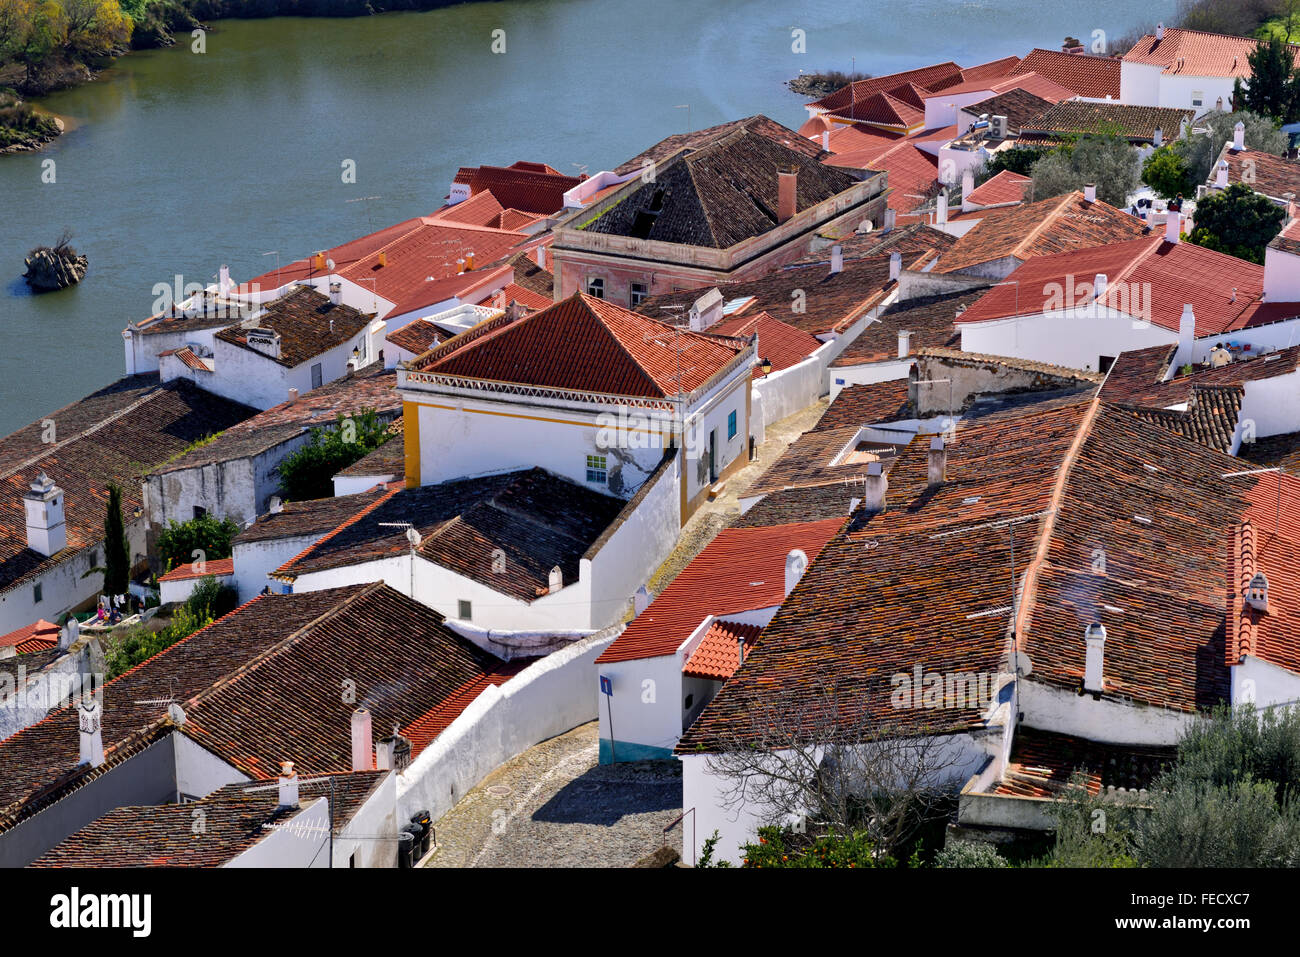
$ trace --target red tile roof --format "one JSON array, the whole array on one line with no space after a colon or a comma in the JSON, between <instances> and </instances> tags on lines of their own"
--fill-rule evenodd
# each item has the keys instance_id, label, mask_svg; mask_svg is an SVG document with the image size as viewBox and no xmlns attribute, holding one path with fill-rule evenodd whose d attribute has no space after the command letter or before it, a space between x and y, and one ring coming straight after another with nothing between
<instances>
[{"instance_id":1,"label":"red tile roof","mask_svg":"<svg viewBox=\"0 0 1300 957\"><path fill-rule=\"evenodd\" d=\"M417 371L469 378L628 396L665 398L698 388L732 361L741 350L740 345L724 338L674 329L660 322L599 299L578 294L511 323L505 323L461 345L455 341L423 357Z\"/></svg>"},{"instance_id":2,"label":"red tile roof","mask_svg":"<svg viewBox=\"0 0 1300 957\"><path fill-rule=\"evenodd\" d=\"M967 202L982 207L995 206L1012 203L1023 203L1027 188L1031 186L1032 178L1007 170L1002 170L976 188L964 198L963 205Z\"/></svg>"},{"instance_id":3,"label":"red tile roof","mask_svg":"<svg viewBox=\"0 0 1300 957\"><path fill-rule=\"evenodd\" d=\"M1183 29L1171 28L1165 30L1163 39L1159 40L1152 34L1145 35L1122 58L1123 62L1161 66L1164 74L1193 76L1238 77L1249 79L1252 71L1247 57L1257 48L1259 41L1251 38ZM1300 67L1300 45L1292 44L1293 62Z\"/></svg>"},{"instance_id":4,"label":"red tile roof","mask_svg":"<svg viewBox=\"0 0 1300 957\"><path fill-rule=\"evenodd\" d=\"M760 359L771 361L773 373L782 371L803 361L824 344L820 340L800 329L775 318L763 310L742 309L710 327L708 331L715 334L744 338L757 334ZM763 377L762 370L756 366L754 372L756 378Z\"/></svg>"},{"instance_id":5,"label":"red tile roof","mask_svg":"<svg viewBox=\"0 0 1300 957\"><path fill-rule=\"evenodd\" d=\"M978 80L985 81L1005 77L1018 65L1020 60L1018 56L1012 55L960 70L963 82Z\"/></svg>"},{"instance_id":6,"label":"red tile roof","mask_svg":"<svg viewBox=\"0 0 1300 957\"><path fill-rule=\"evenodd\" d=\"M37 621L0 637L0 648L13 647L18 655L57 647L61 630L57 624L39 618Z\"/></svg>"},{"instance_id":7,"label":"red tile roof","mask_svg":"<svg viewBox=\"0 0 1300 957\"><path fill-rule=\"evenodd\" d=\"M510 282L504 288L503 292L505 304L516 303L532 311L538 311L545 309L554 304L554 300L549 297L542 295L515 282ZM479 304L484 305L493 305L497 300L497 295L488 294Z\"/></svg>"},{"instance_id":8,"label":"red tile roof","mask_svg":"<svg viewBox=\"0 0 1300 957\"><path fill-rule=\"evenodd\" d=\"M916 146L921 136L904 137L878 136L855 130L831 133L832 154L822 161L829 165L888 172L888 208L895 210L899 224L905 223L909 213L925 202L924 198L935 193L938 186L938 158Z\"/></svg>"},{"instance_id":9,"label":"red tile roof","mask_svg":"<svg viewBox=\"0 0 1300 957\"><path fill-rule=\"evenodd\" d=\"M1131 791L1150 787L1162 768L1173 761L1176 751L1175 747L1148 747L1100 743L1076 737L1020 726L1016 731L1010 759L1001 779L992 790L995 794L1046 798L1055 797L1072 784L1075 774L1082 774L1087 791L1095 796L1103 790L1123 788Z\"/></svg>"},{"instance_id":10,"label":"red tile roof","mask_svg":"<svg viewBox=\"0 0 1300 957\"><path fill-rule=\"evenodd\" d=\"M1011 75L1033 72L1066 88L1083 97L1102 99L1109 97L1118 99L1120 95L1120 76L1121 66L1120 59L1082 54L1072 54L1061 51L1037 48L1023 58L1017 66L1010 71Z\"/></svg>"},{"instance_id":11,"label":"red tile roof","mask_svg":"<svg viewBox=\"0 0 1300 957\"><path fill-rule=\"evenodd\" d=\"M452 692L444 701L403 728L400 733L412 743L411 758L416 758L488 687L500 687L537 659L523 658L500 663L481 674L474 676Z\"/></svg>"},{"instance_id":12,"label":"red tile roof","mask_svg":"<svg viewBox=\"0 0 1300 957\"><path fill-rule=\"evenodd\" d=\"M959 324L1020 315L1036 315L1052 302L1053 284L1063 289L1084 282L1090 287L1093 275L1106 273L1108 280L1107 304L1115 305L1132 289L1151 290L1150 321L1166 329L1177 331L1184 304L1191 303L1196 317L1196 336L1201 337L1241 329L1257 321L1252 310L1263 291L1263 267L1187 242L1168 244L1160 235L1147 237L1032 259L1013 272L1005 282L1013 284L996 286L957 319ZM1016 289L1021 291L1017 305Z\"/></svg>"},{"instance_id":13,"label":"red tile roof","mask_svg":"<svg viewBox=\"0 0 1300 957\"><path fill-rule=\"evenodd\" d=\"M1212 187L1216 183L1218 162L1228 163L1228 183L1244 182L1255 191L1276 199L1282 199L1289 191L1300 197L1300 162L1289 160L1273 154L1256 150L1247 149L1235 151L1228 142L1221 151L1205 182Z\"/></svg>"},{"instance_id":14,"label":"red tile roof","mask_svg":"<svg viewBox=\"0 0 1300 957\"><path fill-rule=\"evenodd\" d=\"M844 523L843 517L815 522L721 531L597 659L597 663L627 661L672 654L710 614L719 617L780 605L785 596L784 580L786 559L791 550L802 549L811 565L827 542Z\"/></svg>"},{"instance_id":15,"label":"red tile roof","mask_svg":"<svg viewBox=\"0 0 1300 957\"><path fill-rule=\"evenodd\" d=\"M757 642L762 630L762 626L718 620L712 624L688 660L683 664L682 671L684 675L716 680L725 680L731 677L740 665L738 649L742 638L747 656Z\"/></svg>"},{"instance_id":16,"label":"red tile roof","mask_svg":"<svg viewBox=\"0 0 1300 957\"><path fill-rule=\"evenodd\" d=\"M234 558L224 558L207 561L201 571L196 568L197 563L189 562L182 564L158 578L160 582L168 582L202 578L207 576L222 577L234 574Z\"/></svg>"},{"instance_id":17,"label":"red tile roof","mask_svg":"<svg viewBox=\"0 0 1300 957\"><path fill-rule=\"evenodd\" d=\"M453 182L469 184L473 196L488 190L504 208L546 215L559 211L564 205L563 194L581 183L585 177L566 176L545 165L520 161L509 167L485 166L460 168Z\"/></svg>"},{"instance_id":18,"label":"red tile roof","mask_svg":"<svg viewBox=\"0 0 1300 957\"><path fill-rule=\"evenodd\" d=\"M964 82L929 95L942 98L947 96L988 91L995 95L1014 90L1024 90L1053 104L1075 97L1074 91L1034 72L1030 71L1011 76L1002 76L990 81L986 79Z\"/></svg>"},{"instance_id":19,"label":"red tile roof","mask_svg":"<svg viewBox=\"0 0 1300 957\"><path fill-rule=\"evenodd\" d=\"M885 91L909 83L931 91L943 89L961 82L963 78L961 69L952 61L859 81L848 85L808 105L822 111L832 111L850 107L858 100L863 100L878 92Z\"/></svg>"},{"instance_id":20,"label":"red tile roof","mask_svg":"<svg viewBox=\"0 0 1300 957\"><path fill-rule=\"evenodd\" d=\"M1228 619L1227 664L1238 664L1248 655L1300 674L1300 505L1300 478L1279 471L1255 475L1256 483L1245 495L1251 505L1243 522L1232 531L1230 577L1230 612ZM1264 572L1269 585L1267 612L1254 609L1245 602L1246 589L1256 572Z\"/></svg>"}]
</instances>

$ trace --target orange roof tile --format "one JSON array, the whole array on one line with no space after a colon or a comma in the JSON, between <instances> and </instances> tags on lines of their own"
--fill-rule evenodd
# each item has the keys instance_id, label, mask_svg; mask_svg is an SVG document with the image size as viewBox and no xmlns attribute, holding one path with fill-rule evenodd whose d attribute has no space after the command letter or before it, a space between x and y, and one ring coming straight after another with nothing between
<instances>
[{"instance_id":1,"label":"orange roof tile","mask_svg":"<svg viewBox=\"0 0 1300 957\"><path fill-rule=\"evenodd\" d=\"M1102 99L1109 97L1118 99L1120 95L1120 78L1121 66L1120 59L1082 54L1072 54L1061 51L1038 48L1023 58L1017 66L1010 71L1011 75L1033 72L1070 90L1080 96Z\"/></svg>"},{"instance_id":2,"label":"orange roof tile","mask_svg":"<svg viewBox=\"0 0 1300 957\"><path fill-rule=\"evenodd\" d=\"M57 624L39 618L37 621L0 637L0 648L13 647L19 655L55 647L59 642L60 629Z\"/></svg>"},{"instance_id":3,"label":"orange roof tile","mask_svg":"<svg viewBox=\"0 0 1300 957\"><path fill-rule=\"evenodd\" d=\"M169 582L202 578L208 576L222 577L234 574L234 558L223 558L205 562L200 570L197 562L187 562L166 573L157 579L161 582Z\"/></svg>"},{"instance_id":4,"label":"orange roof tile","mask_svg":"<svg viewBox=\"0 0 1300 957\"><path fill-rule=\"evenodd\" d=\"M1027 188L1032 184L1032 178L1007 170L1002 170L979 186L964 198L964 203L968 202L976 206L985 207L1024 202Z\"/></svg>"},{"instance_id":5,"label":"orange roof tile","mask_svg":"<svg viewBox=\"0 0 1300 957\"><path fill-rule=\"evenodd\" d=\"M687 661L683 664L682 671L684 675L717 680L725 680L731 677L740 665L738 649L740 641L744 641L746 656L751 651L761 634L762 626L718 620L713 623Z\"/></svg>"},{"instance_id":6,"label":"orange roof tile","mask_svg":"<svg viewBox=\"0 0 1300 957\"><path fill-rule=\"evenodd\" d=\"M1163 67L1162 73L1173 75L1233 77L1249 78L1252 71L1247 57L1257 48L1259 41L1251 38L1192 30L1170 28L1165 30L1163 39L1157 40L1154 34L1146 35L1121 57L1124 62L1159 66ZM1300 67L1300 45L1292 44L1293 62Z\"/></svg>"}]
</instances>

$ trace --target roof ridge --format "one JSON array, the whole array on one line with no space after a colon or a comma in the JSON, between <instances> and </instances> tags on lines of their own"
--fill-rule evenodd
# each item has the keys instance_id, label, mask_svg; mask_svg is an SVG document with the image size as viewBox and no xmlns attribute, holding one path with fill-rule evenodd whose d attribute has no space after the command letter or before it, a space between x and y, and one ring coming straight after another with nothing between
<instances>
[{"instance_id":1,"label":"roof ridge","mask_svg":"<svg viewBox=\"0 0 1300 957\"><path fill-rule=\"evenodd\" d=\"M685 168L691 191L703 215L704 220L708 228L710 239L715 245L720 241L711 216L708 204L703 201L700 195L700 187L694 175L692 160L700 154L726 141L739 132L746 132L742 127L680 157L682 164Z\"/></svg>"},{"instance_id":2,"label":"roof ridge","mask_svg":"<svg viewBox=\"0 0 1300 957\"><path fill-rule=\"evenodd\" d=\"M678 391L671 396L667 392L625 345L622 339L601 314L599 309L590 302L588 297L580 293L573 294L579 296L583 305L608 333L616 345L633 364L638 371L659 394L661 398L670 399L682 394L679 375L677 383ZM664 322L660 322L666 333L670 331L676 336L684 332L693 335L693 330L684 330ZM627 311L632 316L639 321L658 322L654 318ZM600 303L604 300L595 300Z\"/></svg>"},{"instance_id":3,"label":"roof ridge","mask_svg":"<svg viewBox=\"0 0 1300 957\"><path fill-rule=\"evenodd\" d=\"M324 543L341 533L345 528L349 527L390 499L404 489L400 488L395 488L389 490L384 494L330 531L276 569L269 573L268 577L279 577L282 573L287 575L286 570L297 563Z\"/></svg>"}]
</instances>

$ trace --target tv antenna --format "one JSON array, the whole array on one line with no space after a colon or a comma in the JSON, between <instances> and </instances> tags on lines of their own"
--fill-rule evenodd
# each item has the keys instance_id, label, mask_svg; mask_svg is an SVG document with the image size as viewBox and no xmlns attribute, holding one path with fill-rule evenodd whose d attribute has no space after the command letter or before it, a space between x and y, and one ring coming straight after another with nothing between
<instances>
[{"instance_id":1,"label":"tv antenna","mask_svg":"<svg viewBox=\"0 0 1300 957\"><path fill-rule=\"evenodd\" d=\"M414 589L414 577L416 552L422 543L422 537L418 530L409 522L403 521L396 522L382 522L376 523L381 527L405 528L405 536L410 546L410 586L409 597L415 600Z\"/></svg>"}]
</instances>

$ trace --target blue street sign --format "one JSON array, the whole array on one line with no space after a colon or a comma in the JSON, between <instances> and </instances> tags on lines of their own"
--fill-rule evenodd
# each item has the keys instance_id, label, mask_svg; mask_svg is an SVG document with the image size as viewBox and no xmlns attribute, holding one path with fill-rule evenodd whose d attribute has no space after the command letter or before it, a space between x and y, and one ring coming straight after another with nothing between
<instances>
[{"instance_id":1,"label":"blue street sign","mask_svg":"<svg viewBox=\"0 0 1300 957\"><path fill-rule=\"evenodd\" d=\"M601 693L612 697L612 682L609 676L601 675L599 677Z\"/></svg>"}]
</instances>

